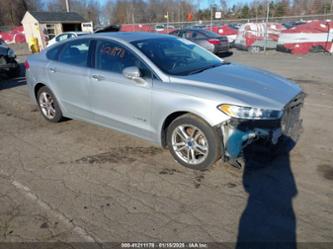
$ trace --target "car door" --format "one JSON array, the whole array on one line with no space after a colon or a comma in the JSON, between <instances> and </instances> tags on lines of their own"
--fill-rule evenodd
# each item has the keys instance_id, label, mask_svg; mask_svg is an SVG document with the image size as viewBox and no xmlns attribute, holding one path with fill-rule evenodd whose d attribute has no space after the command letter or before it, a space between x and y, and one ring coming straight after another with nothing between
<instances>
[{"instance_id":1,"label":"car door","mask_svg":"<svg viewBox=\"0 0 333 249\"><path fill-rule=\"evenodd\" d=\"M152 72L141 59L125 46L114 41L106 40L96 40L95 57L95 67L90 71L91 87L90 93L92 110L95 115L95 119L98 123L129 133L148 139L152 138L152 129L150 120L151 114ZM139 83L134 80L126 78L122 73L123 69L134 66L140 69L144 82Z\"/></svg>"},{"instance_id":2,"label":"car door","mask_svg":"<svg viewBox=\"0 0 333 249\"><path fill-rule=\"evenodd\" d=\"M90 83L88 61L89 55L90 39L80 39L65 43L56 60L50 62L47 66L47 71L52 90L62 105L64 114L70 117L75 117L85 119L91 119L92 116L89 99L89 85Z\"/></svg>"}]
</instances>

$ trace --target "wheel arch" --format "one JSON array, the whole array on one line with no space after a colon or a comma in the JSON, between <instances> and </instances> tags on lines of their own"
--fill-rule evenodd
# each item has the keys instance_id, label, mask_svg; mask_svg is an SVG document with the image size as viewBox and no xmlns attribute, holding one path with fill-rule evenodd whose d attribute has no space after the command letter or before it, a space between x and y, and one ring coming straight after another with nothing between
<instances>
[{"instance_id":1,"label":"wheel arch","mask_svg":"<svg viewBox=\"0 0 333 249\"><path fill-rule=\"evenodd\" d=\"M185 114L189 114L194 116L202 120L208 124L209 125L211 125L210 122L201 115L198 114L190 111L175 111L171 113L164 119L160 132L160 134L161 144L163 148L166 148L167 145L166 138L167 129L172 122L179 117L185 115Z\"/></svg>"},{"instance_id":2,"label":"wheel arch","mask_svg":"<svg viewBox=\"0 0 333 249\"><path fill-rule=\"evenodd\" d=\"M45 86L47 87L47 85L43 83L37 83L34 87L34 96L37 101L37 94L39 90L40 89Z\"/></svg>"},{"instance_id":3,"label":"wheel arch","mask_svg":"<svg viewBox=\"0 0 333 249\"><path fill-rule=\"evenodd\" d=\"M33 94L36 102L38 105L38 98L37 100L38 95L37 97L38 92L42 87L46 87L53 93L54 97L57 101L60 109L61 110L63 115L67 114L66 113L66 109L63 105L61 101L60 102L58 97L59 96L57 96L49 85L42 82L38 82L38 83L34 85L33 90Z\"/></svg>"}]
</instances>

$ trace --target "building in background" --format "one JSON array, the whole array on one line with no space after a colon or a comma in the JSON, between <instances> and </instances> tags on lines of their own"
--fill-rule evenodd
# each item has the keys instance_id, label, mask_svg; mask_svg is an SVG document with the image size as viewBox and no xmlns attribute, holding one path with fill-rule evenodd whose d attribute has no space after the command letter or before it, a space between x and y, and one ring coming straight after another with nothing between
<instances>
[{"instance_id":1,"label":"building in background","mask_svg":"<svg viewBox=\"0 0 333 249\"><path fill-rule=\"evenodd\" d=\"M21 22L24 28L25 37L27 42L30 43L30 41L34 39L38 41L39 49L42 49L46 47L48 41L57 35L63 32L74 31L82 31L82 24L87 22L84 18L78 14L74 12L41 12L27 11L23 18Z\"/></svg>"}]
</instances>

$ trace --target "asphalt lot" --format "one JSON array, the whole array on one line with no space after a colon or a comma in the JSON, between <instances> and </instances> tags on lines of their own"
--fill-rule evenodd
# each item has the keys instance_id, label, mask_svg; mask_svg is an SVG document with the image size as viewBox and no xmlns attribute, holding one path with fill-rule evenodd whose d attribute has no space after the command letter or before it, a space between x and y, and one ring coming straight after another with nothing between
<instances>
[{"instance_id":1,"label":"asphalt lot","mask_svg":"<svg viewBox=\"0 0 333 249\"><path fill-rule=\"evenodd\" d=\"M24 76L14 79L1 79L0 84L0 242L39 241L204 241L234 242L240 240L316 242L333 242L333 133L332 129L333 117L333 57L317 54L299 57L273 52L267 54L250 55L244 52L236 52L226 60L258 67L278 73L298 82L307 94L305 105L303 110L304 132L298 144L290 155L285 155L259 168L248 165L243 173L218 163L208 171L199 172L186 169L175 163L168 151L155 147L144 141L107 129L74 120L53 124L44 120L28 97ZM19 57L21 63L25 57Z\"/></svg>"}]
</instances>

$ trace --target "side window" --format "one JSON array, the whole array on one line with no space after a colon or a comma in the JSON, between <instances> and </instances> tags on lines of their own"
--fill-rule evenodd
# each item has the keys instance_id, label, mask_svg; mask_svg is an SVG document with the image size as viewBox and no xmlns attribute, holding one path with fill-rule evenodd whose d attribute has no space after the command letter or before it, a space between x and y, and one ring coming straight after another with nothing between
<instances>
[{"instance_id":1,"label":"side window","mask_svg":"<svg viewBox=\"0 0 333 249\"><path fill-rule=\"evenodd\" d=\"M82 40L77 40L67 43L64 48L60 54L59 59L60 62L73 65L79 66L83 66L83 67L87 66L89 47L90 40L84 39L80 39Z\"/></svg>"},{"instance_id":2,"label":"side window","mask_svg":"<svg viewBox=\"0 0 333 249\"><path fill-rule=\"evenodd\" d=\"M62 47L63 46L56 46L56 47L51 49L46 53L46 57L51 60L58 60L58 56L60 51Z\"/></svg>"},{"instance_id":3,"label":"side window","mask_svg":"<svg viewBox=\"0 0 333 249\"><path fill-rule=\"evenodd\" d=\"M108 41L103 41L101 40L97 42L96 51L96 60L95 65L96 69L122 74L123 69L127 67L135 66L139 68L141 72L143 78L151 78L152 76L151 70L136 56L126 48L116 43Z\"/></svg>"}]
</instances>

